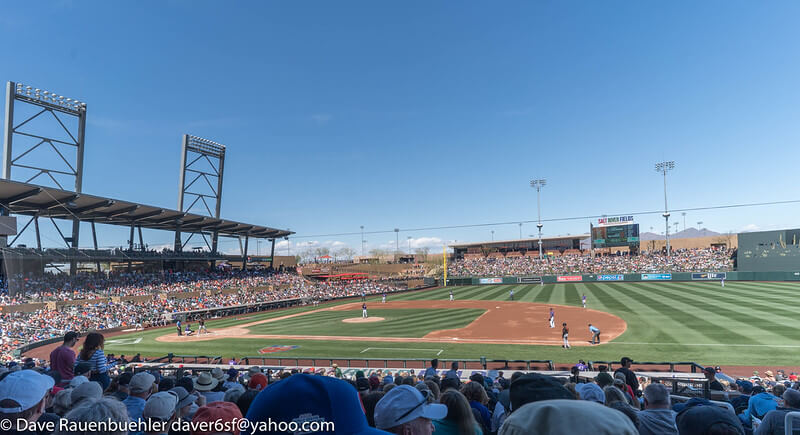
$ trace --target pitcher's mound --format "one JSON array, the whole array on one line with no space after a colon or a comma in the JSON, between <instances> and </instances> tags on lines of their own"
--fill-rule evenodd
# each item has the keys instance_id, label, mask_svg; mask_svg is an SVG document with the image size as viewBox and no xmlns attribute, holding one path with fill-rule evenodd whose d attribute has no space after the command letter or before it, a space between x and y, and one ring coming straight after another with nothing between
<instances>
[{"instance_id":1,"label":"pitcher's mound","mask_svg":"<svg viewBox=\"0 0 800 435\"><path fill-rule=\"evenodd\" d=\"M351 318L343 319L342 322L347 323L366 323L377 322L385 320L383 317L373 317L363 318L359 317L357 318Z\"/></svg>"}]
</instances>

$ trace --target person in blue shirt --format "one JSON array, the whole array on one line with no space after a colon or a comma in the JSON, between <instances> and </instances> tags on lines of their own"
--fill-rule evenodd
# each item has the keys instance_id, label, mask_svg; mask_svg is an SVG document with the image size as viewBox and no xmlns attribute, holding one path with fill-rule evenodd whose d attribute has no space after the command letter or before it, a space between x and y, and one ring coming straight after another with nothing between
<instances>
[{"instance_id":1,"label":"person in blue shirt","mask_svg":"<svg viewBox=\"0 0 800 435\"><path fill-rule=\"evenodd\" d=\"M431 366L426 369L424 373L424 378L428 378L430 376L435 376L437 375L438 363L438 359L435 359L431 360Z\"/></svg>"},{"instance_id":2,"label":"person in blue shirt","mask_svg":"<svg viewBox=\"0 0 800 435\"><path fill-rule=\"evenodd\" d=\"M128 412L129 419L132 421L137 421L142 418L146 400L150 397L155 381L155 377L147 372L139 372L132 377L129 383L129 394L127 398L122 401Z\"/></svg>"},{"instance_id":3,"label":"person in blue shirt","mask_svg":"<svg viewBox=\"0 0 800 435\"><path fill-rule=\"evenodd\" d=\"M772 394L765 391L763 387L758 386L753 389L755 394L760 388L760 392L750 397L748 407L743 414L745 420L749 420L751 416L762 420L768 412L777 408L779 404L780 399Z\"/></svg>"},{"instance_id":4,"label":"person in blue shirt","mask_svg":"<svg viewBox=\"0 0 800 435\"><path fill-rule=\"evenodd\" d=\"M592 334L592 337L590 341L591 344L600 344L600 331L597 327L593 326L590 322L590 324L588 324L589 329Z\"/></svg>"},{"instance_id":5,"label":"person in blue shirt","mask_svg":"<svg viewBox=\"0 0 800 435\"><path fill-rule=\"evenodd\" d=\"M110 379L108 375L108 369L116 363L109 364L103 351L104 345L104 336L96 332L92 332L87 335L82 348L75 362L75 366L82 362L88 362L91 368L89 380L98 382L104 390L108 388L110 384Z\"/></svg>"}]
</instances>

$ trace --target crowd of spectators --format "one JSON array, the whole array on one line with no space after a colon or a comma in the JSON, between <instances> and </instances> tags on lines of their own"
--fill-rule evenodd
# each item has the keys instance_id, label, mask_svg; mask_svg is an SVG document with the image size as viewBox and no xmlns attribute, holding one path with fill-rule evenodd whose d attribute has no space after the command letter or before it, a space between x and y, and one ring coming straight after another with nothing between
<instances>
[{"instance_id":1,"label":"crowd of spectators","mask_svg":"<svg viewBox=\"0 0 800 435\"><path fill-rule=\"evenodd\" d=\"M569 274L616 274L633 273L730 271L733 267L730 250L722 248L717 249L686 249L676 250L668 257L660 252L645 252L638 255L611 255L603 256L577 255L547 256L541 260L537 257L528 256L514 257L488 257L459 259L448 264L448 275L455 277L464 276L560 275Z\"/></svg>"},{"instance_id":2,"label":"crowd of spectators","mask_svg":"<svg viewBox=\"0 0 800 435\"><path fill-rule=\"evenodd\" d=\"M352 378L344 377L338 367L273 372L253 366L241 372L231 365L194 373L179 369L145 371L144 367L116 366L102 360L102 336L74 355L75 335L67 335L63 346L53 351L49 367L28 361L0 368L0 417L18 422L84 422L90 421L147 422L150 426L130 427L126 430L97 430L92 433L121 435L145 433L194 434L306 433L373 434L387 433L411 435L445 434L506 435L529 434L702 435L783 434L784 414L800 409L800 393L797 381L771 375L718 383L713 388L731 389L730 407L701 398L674 403L668 386L637 377L627 357L613 374L603 369L594 379L576 378L565 379L534 373L516 372L506 379L503 372L473 372L465 383L455 362L446 372L434 359L427 370L375 371L368 376L359 370ZM244 418L248 422L240 427L224 426L203 430L201 423L212 421L225 423ZM266 429L268 422L286 425L284 430ZM713 382L718 371L710 368L705 375ZM104 368L109 375L106 381L95 374ZM40 424L38 434L54 433ZM69 429L63 433L86 433ZM85 354L94 356L86 361Z\"/></svg>"},{"instance_id":3,"label":"crowd of spectators","mask_svg":"<svg viewBox=\"0 0 800 435\"><path fill-rule=\"evenodd\" d=\"M216 308L230 307L299 298L307 303L341 297L390 292L399 290L390 284L368 280L335 282L313 282L293 273L274 273L262 272L231 272L227 275L215 273L216 278L208 280L206 275L197 275L198 281L177 281L166 288L182 288L210 290L191 297L179 294L182 290L154 294L143 301L124 300L116 302L110 299L85 299L85 303L61 306L54 308L44 306L31 312L12 312L0 311L0 358L7 360L11 358L13 350L30 343L61 336L72 328L80 331L103 330L122 327L131 329L165 325L172 321L174 314ZM235 292L217 292L226 288L237 288ZM138 281L131 277L122 278L132 282ZM152 277L148 276L141 280L151 282Z\"/></svg>"},{"instance_id":4,"label":"crowd of spectators","mask_svg":"<svg viewBox=\"0 0 800 435\"><path fill-rule=\"evenodd\" d=\"M177 272L165 271L156 273L122 272L98 273L79 273L75 275L47 273L39 275L32 274L17 274L2 282L0 293L0 305L8 305L32 302L90 299L114 296L138 296L162 293L189 292L208 290L217 290L236 287L255 287L284 283L287 274L277 275L261 269L247 270L210 269L201 271L189 271ZM23 290L23 297L9 297L8 286L16 287Z\"/></svg>"}]
</instances>

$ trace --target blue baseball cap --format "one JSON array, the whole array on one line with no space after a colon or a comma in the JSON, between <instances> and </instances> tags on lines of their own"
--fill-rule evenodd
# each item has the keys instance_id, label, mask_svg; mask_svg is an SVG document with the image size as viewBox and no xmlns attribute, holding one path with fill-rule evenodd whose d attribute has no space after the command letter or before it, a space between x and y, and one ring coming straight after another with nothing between
<instances>
[{"instance_id":1,"label":"blue baseball cap","mask_svg":"<svg viewBox=\"0 0 800 435\"><path fill-rule=\"evenodd\" d=\"M356 390L351 384L333 377L303 374L297 374L270 385L257 395L249 408L246 418L251 421L258 422L276 421L301 423L305 421L334 422L336 434L385 434L387 433L369 426ZM314 432L321 434L332 434L335 432ZM249 429L241 435L251 435Z\"/></svg>"}]
</instances>

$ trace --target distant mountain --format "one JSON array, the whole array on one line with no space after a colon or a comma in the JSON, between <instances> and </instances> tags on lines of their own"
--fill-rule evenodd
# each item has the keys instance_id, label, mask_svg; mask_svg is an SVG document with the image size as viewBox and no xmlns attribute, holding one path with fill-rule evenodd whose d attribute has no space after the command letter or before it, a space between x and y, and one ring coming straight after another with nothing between
<instances>
[{"instance_id":1,"label":"distant mountain","mask_svg":"<svg viewBox=\"0 0 800 435\"><path fill-rule=\"evenodd\" d=\"M685 230L670 234L670 238L675 239L688 238L705 237L716 236L721 234L704 228L699 230L695 228L691 227ZM649 232L640 233L640 241L661 240L665 239L663 235Z\"/></svg>"}]
</instances>

